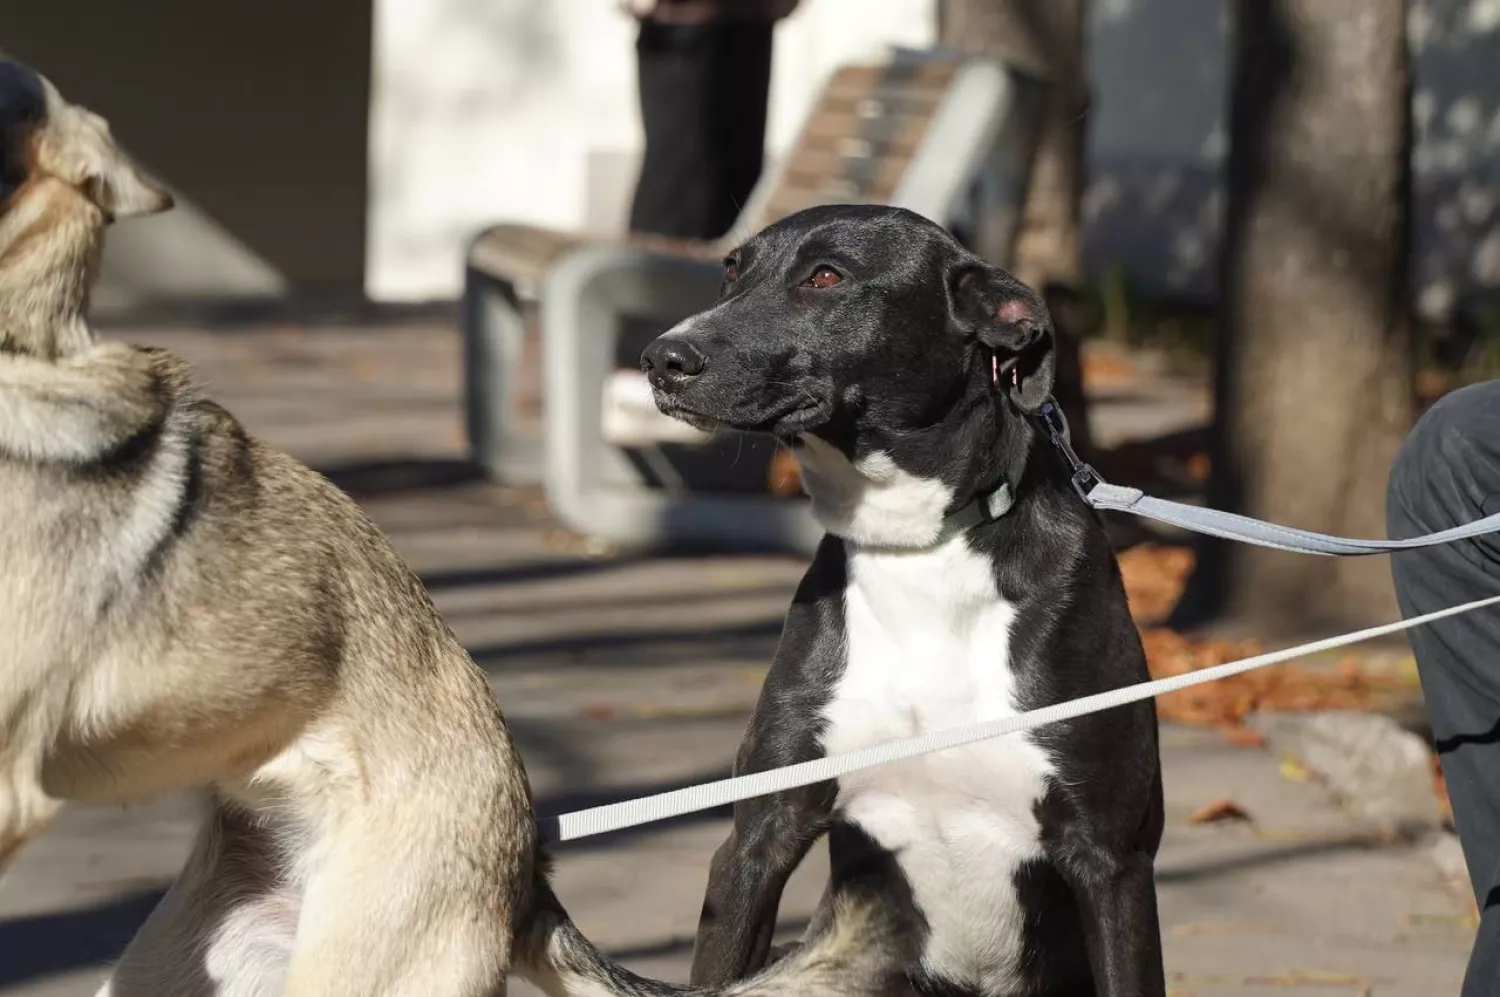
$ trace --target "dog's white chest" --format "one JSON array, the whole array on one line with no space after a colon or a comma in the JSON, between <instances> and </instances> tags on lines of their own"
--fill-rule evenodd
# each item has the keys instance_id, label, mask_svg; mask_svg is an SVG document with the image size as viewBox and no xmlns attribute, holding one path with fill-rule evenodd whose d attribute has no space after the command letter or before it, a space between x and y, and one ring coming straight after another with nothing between
<instances>
[{"instance_id":1,"label":"dog's white chest","mask_svg":"<svg viewBox=\"0 0 1500 997\"><path fill-rule=\"evenodd\" d=\"M842 777L838 804L842 813L898 858L931 930L923 960L928 971L993 993L1010 987L1020 952L1023 917L1013 885L1016 868L1041 854L1033 805L1043 795L1052 766L1041 748L1020 734ZM933 551L851 554L846 597L847 666L825 711L824 750L837 753L914 735L1017 713L1007 657L1013 608L998 595L989 561L971 552L962 536Z\"/></svg>"}]
</instances>

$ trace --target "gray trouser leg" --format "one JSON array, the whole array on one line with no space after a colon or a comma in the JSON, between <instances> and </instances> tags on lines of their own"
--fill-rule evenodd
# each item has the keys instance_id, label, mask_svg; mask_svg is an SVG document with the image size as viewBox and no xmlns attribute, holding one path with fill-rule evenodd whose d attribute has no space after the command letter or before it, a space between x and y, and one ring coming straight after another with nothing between
<instances>
[{"instance_id":1,"label":"gray trouser leg","mask_svg":"<svg viewBox=\"0 0 1500 997\"><path fill-rule=\"evenodd\" d=\"M1500 992L1500 611L1488 609L1438 621L1409 631L1458 829L1482 921L1467 971L1462 997L1489 997ZM1421 418L1399 453L1391 474L1388 497L1389 536L1400 539L1448 528L1500 511L1500 380L1458 390L1440 400ZM1411 616L1500 592L1500 535L1393 554L1393 575L1402 613Z\"/></svg>"}]
</instances>

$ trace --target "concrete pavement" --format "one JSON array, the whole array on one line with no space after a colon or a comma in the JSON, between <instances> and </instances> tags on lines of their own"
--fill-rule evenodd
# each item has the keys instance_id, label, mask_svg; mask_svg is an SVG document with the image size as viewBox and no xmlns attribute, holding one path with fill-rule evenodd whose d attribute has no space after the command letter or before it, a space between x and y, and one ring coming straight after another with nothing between
<instances>
[{"instance_id":1,"label":"concrete pavement","mask_svg":"<svg viewBox=\"0 0 1500 997\"><path fill-rule=\"evenodd\" d=\"M212 393L263 436L301 456L355 494L427 582L444 614L488 674L518 738L544 814L722 775L728 767L801 565L791 557L596 557L552 527L536 494L478 483L460 461L457 337L438 325L379 330L129 333L183 353L197 364ZM1168 970L1175 995L1420 997L1456 993L1472 931L1467 900L1445 885L1422 845L1389 845L1312 783L1287 781L1268 751L1230 746L1215 734L1168 727L1163 734L1169 825L1158 868ZM129 809L70 808L52 832L25 851L0 890L0 996L39 997L88 994L179 864L192 833L193 805L174 798ZM672 825L558 848L557 890L585 931L639 971L683 980L708 860L727 828L721 813ZM816 852L788 889L782 913L788 933L803 924L818 896L823 857ZM1194 826L1188 815L1220 797L1237 802L1253 820ZM1170 404L1186 417L1203 403L1190 389L1174 384ZM1142 427L1163 410L1146 407Z\"/></svg>"}]
</instances>

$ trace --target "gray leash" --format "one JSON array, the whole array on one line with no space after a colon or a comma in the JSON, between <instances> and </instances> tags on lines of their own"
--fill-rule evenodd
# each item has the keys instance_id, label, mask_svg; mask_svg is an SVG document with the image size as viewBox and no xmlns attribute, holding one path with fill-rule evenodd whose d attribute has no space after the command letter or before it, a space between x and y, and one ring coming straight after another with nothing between
<instances>
[{"instance_id":1,"label":"gray leash","mask_svg":"<svg viewBox=\"0 0 1500 997\"><path fill-rule=\"evenodd\" d=\"M1072 485L1085 502L1096 509L1123 512L1208 535L1291 552L1327 556L1364 556L1438 545L1500 531L1500 513L1439 532L1401 540L1368 540L1340 537L1278 525L1241 515L1165 500L1144 494L1141 490L1106 483L1091 466L1079 459L1068 441L1066 421L1053 401L1042 407L1041 420L1052 441L1072 466Z\"/></svg>"},{"instance_id":2,"label":"gray leash","mask_svg":"<svg viewBox=\"0 0 1500 997\"><path fill-rule=\"evenodd\" d=\"M1299 553L1329 556L1363 556L1438 545L1500 531L1500 513L1439 532L1401 540L1365 540L1340 537L1276 525L1245 516L1165 500L1146 495L1138 489L1114 485L1100 481L1083 496L1095 508L1129 513L1205 534L1261 546Z\"/></svg>"}]
</instances>

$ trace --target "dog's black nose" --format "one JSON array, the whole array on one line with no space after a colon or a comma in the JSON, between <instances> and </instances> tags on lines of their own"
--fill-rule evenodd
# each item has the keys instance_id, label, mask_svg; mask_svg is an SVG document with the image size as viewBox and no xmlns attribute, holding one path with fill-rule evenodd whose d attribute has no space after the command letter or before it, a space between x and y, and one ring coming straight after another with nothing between
<instances>
[{"instance_id":1,"label":"dog's black nose","mask_svg":"<svg viewBox=\"0 0 1500 997\"><path fill-rule=\"evenodd\" d=\"M670 338L659 338L647 346L642 355L641 362L642 370L647 373L653 386L666 390L675 390L700 373L704 367L705 357L688 342Z\"/></svg>"}]
</instances>

